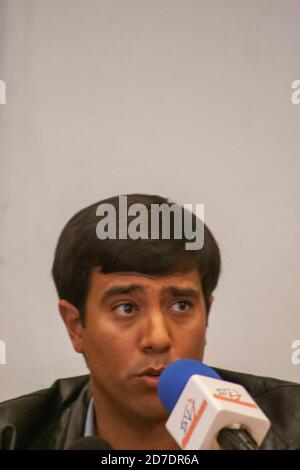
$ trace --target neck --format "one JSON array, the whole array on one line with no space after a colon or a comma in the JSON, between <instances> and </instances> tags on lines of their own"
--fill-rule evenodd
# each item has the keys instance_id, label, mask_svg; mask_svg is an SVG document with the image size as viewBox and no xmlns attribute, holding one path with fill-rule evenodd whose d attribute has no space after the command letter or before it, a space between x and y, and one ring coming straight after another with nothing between
<instances>
[{"instance_id":1,"label":"neck","mask_svg":"<svg viewBox=\"0 0 300 470\"><path fill-rule=\"evenodd\" d=\"M111 445L114 450L180 450L180 448L165 428L166 419L153 420L145 417L129 415L125 415L114 407L110 407L103 403L95 394L94 398L96 417L96 433Z\"/></svg>"}]
</instances>

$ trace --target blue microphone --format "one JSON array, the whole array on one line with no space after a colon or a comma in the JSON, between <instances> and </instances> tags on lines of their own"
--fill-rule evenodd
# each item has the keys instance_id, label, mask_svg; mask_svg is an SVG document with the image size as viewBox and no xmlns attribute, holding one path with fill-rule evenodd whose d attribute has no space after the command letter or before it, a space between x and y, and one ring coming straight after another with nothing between
<instances>
[{"instance_id":1,"label":"blue microphone","mask_svg":"<svg viewBox=\"0 0 300 470\"><path fill-rule=\"evenodd\" d=\"M198 375L222 380L219 374L214 370L208 366L197 360L191 359L182 359L173 362L165 368L160 377L158 384L158 394L161 401L169 413L171 413L188 381L192 375Z\"/></svg>"},{"instance_id":2,"label":"blue microphone","mask_svg":"<svg viewBox=\"0 0 300 470\"><path fill-rule=\"evenodd\" d=\"M166 427L177 443L185 450L188 444L190 449L205 449L216 448L232 450L256 450L266 434L270 426L270 422L258 407L248 393L242 386L224 381L216 371L198 360L190 359L182 359L173 362L165 368L160 377L158 384L158 396L165 408L170 414ZM232 386L235 394L237 389L239 396L244 398L250 408L243 408L244 402L224 395L231 392ZM205 419L200 418L205 413Z\"/></svg>"}]
</instances>

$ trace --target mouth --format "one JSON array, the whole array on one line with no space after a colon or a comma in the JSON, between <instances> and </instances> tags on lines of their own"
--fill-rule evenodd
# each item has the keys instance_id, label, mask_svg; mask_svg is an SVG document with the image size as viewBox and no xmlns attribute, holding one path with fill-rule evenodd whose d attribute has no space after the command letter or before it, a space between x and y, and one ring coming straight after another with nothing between
<instances>
[{"instance_id":1,"label":"mouth","mask_svg":"<svg viewBox=\"0 0 300 470\"><path fill-rule=\"evenodd\" d=\"M164 369L164 367L155 368L151 367L138 374L137 378L141 384L142 384L148 388L155 390L157 389L158 383L160 376Z\"/></svg>"}]
</instances>

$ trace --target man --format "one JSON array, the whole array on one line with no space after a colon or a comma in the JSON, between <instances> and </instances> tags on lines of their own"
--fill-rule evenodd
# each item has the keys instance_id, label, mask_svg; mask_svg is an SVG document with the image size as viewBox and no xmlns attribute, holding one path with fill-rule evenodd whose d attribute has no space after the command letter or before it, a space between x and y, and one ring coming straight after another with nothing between
<instances>
[{"instance_id":1,"label":"man","mask_svg":"<svg viewBox=\"0 0 300 470\"><path fill-rule=\"evenodd\" d=\"M91 376L58 380L51 388L0 404L0 448L21 449L68 449L79 437L91 435L99 436L114 449L179 449L165 428L167 413L157 396L157 385L160 374L169 363L182 358L203 359L207 324L221 265L219 248L210 230L193 215L192 226L195 236L203 234L205 243L198 250L186 249L188 241L184 224L185 210L158 196L133 194L127 196L127 207L146 208L146 216L137 222L132 215L122 213L119 197L113 197L83 209L71 219L61 233L56 250L52 271L59 298L59 310L75 351L84 355ZM266 449L300 449L300 385L217 369L223 379L243 385L273 423L262 447ZM156 238L151 237L155 223L150 217L158 206L162 209ZM124 234L124 220L132 238ZM170 230L165 231L163 224L167 220Z\"/></svg>"}]
</instances>

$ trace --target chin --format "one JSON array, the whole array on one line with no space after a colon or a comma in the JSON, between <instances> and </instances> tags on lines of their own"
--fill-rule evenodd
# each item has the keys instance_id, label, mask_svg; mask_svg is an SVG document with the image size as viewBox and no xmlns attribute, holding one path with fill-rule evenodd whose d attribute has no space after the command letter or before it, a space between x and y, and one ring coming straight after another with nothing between
<instances>
[{"instance_id":1,"label":"chin","mask_svg":"<svg viewBox=\"0 0 300 470\"><path fill-rule=\"evenodd\" d=\"M143 403L139 403L139 406L137 410L135 406L136 411L140 416L141 418L153 421L162 421L162 420L166 421L169 415L168 413L158 398L150 398L150 396L148 400L143 400Z\"/></svg>"}]
</instances>

